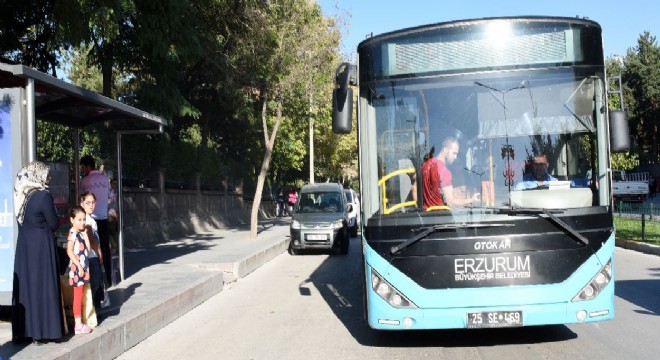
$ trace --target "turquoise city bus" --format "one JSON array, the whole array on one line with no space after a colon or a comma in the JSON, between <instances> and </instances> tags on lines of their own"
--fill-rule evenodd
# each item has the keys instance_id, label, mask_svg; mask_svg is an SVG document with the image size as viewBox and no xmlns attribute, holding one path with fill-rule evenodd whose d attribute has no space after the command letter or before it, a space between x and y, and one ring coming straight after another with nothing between
<instances>
[{"instance_id":1,"label":"turquoise city bus","mask_svg":"<svg viewBox=\"0 0 660 360\"><path fill-rule=\"evenodd\" d=\"M601 28L596 22L582 18L533 17L489 18L448 22L399 30L368 38L358 45L358 65L343 63L337 70L337 84L333 94L333 128L336 133L352 132L353 86L357 87L357 129L361 201L361 237L365 316L371 328L382 330L404 330L454 328L490 328L595 322L614 318L614 230L612 211L610 153L626 151L629 143L626 113L607 109L608 83L604 63ZM447 142L459 144L458 151L442 161L452 177L439 176L443 198L463 199L460 203L430 203L430 192L441 190L425 179L436 170L423 171L425 162L447 150ZM546 181L531 180L534 160L540 157L546 160Z\"/></svg>"}]
</instances>

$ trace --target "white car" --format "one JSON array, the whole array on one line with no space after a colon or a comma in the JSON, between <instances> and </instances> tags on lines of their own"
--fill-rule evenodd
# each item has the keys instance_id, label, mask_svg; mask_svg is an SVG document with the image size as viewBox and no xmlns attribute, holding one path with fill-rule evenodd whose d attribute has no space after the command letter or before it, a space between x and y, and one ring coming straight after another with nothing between
<instances>
[{"instance_id":1,"label":"white car","mask_svg":"<svg viewBox=\"0 0 660 360\"><path fill-rule=\"evenodd\" d=\"M351 189L345 189L345 194L347 203L352 205L351 211L348 215L349 219L349 229L351 236L357 236L357 232L359 227L361 223L360 216L360 205L359 194L355 191Z\"/></svg>"}]
</instances>

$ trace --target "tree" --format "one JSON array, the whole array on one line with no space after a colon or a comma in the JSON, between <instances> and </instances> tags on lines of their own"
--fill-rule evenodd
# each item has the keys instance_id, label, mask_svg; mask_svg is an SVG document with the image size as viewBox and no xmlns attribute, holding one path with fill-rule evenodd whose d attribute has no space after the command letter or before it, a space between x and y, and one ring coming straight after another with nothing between
<instances>
[{"instance_id":1,"label":"tree","mask_svg":"<svg viewBox=\"0 0 660 360\"><path fill-rule=\"evenodd\" d=\"M259 54L265 55L254 67L260 70L253 79L253 93L257 96L260 106L265 150L258 175L251 215L251 237L257 237L258 213L263 189L270 165L273 150L279 129L285 119L290 119L296 114L291 110L300 109L302 104L307 103L312 90L319 88L318 83L331 78L323 76L324 72L331 72L334 58L331 53L336 53L339 43L338 33L332 29L333 23L324 18L320 8L316 3L303 0L278 0L270 2L264 19L264 31L254 38L267 45ZM260 48L255 43L254 49Z\"/></svg>"},{"instance_id":2,"label":"tree","mask_svg":"<svg viewBox=\"0 0 660 360\"><path fill-rule=\"evenodd\" d=\"M0 59L5 59L9 61L23 64L55 76L58 63L55 51L65 42L57 33L58 29L55 5L55 1L25 0L6 0L3 4L0 14Z\"/></svg>"},{"instance_id":3,"label":"tree","mask_svg":"<svg viewBox=\"0 0 660 360\"><path fill-rule=\"evenodd\" d=\"M337 19L325 19L319 6L312 0L242 1L207 0L168 0L155 2L148 0L43 0L8 0L8 5L0 15L0 56L53 73L64 63L70 79L79 85L131 105L162 116L171 121L166 134L129 144L132 152L140 152L140 170L150 172L143 159L159 166L168 165L177 168L167 172L174 177L203 170L202 177L213 179L222 176L244 176L256 179L257 187L251 223L256 232L257 209L265 181L293 183L299 181L307 156L309 120L313 119L321 176L337 178L356 155L350 151L353 141L334 135L330 130L330 98L338 57L339 33ZM52 159L70 158L72 143L66 129L42 122L39 128L41 155ZM90 146L91 152L98 154L112 146L103 142L103 127L93 127L83 133L83 146Z\"/></svg>"},{"instance_id":4,"label":"tree","mask_svg":"<svg viewBox=\"0 0 660 360\"><path fill-rule=\"evenodd\" d=\"M655 37L648 32L644 32L638 39L638 45L634 48L630 48L624 61L623 76L626 87L626 97L631 125L631 131L636 137L639 148L639 156L641 164L660 162L659 156L660 144L657 139L660 134L660 48L657 44Z\"/></svg>"}]
</instances>

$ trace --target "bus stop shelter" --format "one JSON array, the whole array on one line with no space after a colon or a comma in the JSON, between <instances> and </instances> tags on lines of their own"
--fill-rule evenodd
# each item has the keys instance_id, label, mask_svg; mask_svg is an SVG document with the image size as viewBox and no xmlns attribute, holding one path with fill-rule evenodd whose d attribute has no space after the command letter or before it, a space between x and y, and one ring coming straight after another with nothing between
<instances>
[{"instance_id":1,"label":"bus stop shelter","mask_svg":"<svg viewBox=\"0 0 660 360\"><path fill-rule=\"evenodd\" d=\"M118 183L117 191L119 216L118 237L119 273L123 281L124 273L122 223L122 184L121 139L124 134L152 134L161 133L167 122L162 118L119 102L22 65L0 63L0 305L11 305L14 255L18 228L14 217L13 196L13 187L15 176L20 169L32 161L37 160L37 137L36 124L37 120L61 124L74 130L74 164L72 164L75 192L73 198L67 199L69 207L76 204L79 191L79 148L80 130L92 125L102 124L106 130L114 133L116 140L116 168Z\"/></svg>"}]
</instances>

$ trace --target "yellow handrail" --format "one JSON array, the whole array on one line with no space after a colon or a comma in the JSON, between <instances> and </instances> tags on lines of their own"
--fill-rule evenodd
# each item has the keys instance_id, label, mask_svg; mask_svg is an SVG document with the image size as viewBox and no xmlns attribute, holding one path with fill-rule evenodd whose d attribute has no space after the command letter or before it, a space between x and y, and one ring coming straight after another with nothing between
<instances>
[{"instance_id":1,"label":"yellow handrail","mask_svg":"<svg viewBox=\"0 0 660 360\"><path fill-rule=\"evenodd\" d=\"M427 213L428 211L443 210L450 210L450 208L449 207L445 205L440 205L442 206L431 206L426 209Z\"/></svg>"},{"instance_id":2,"label":"yellow handrail","mask_svg":"<svg viewBox=\"0 0 660 360\"><path fill-rule=\"evenodd\" d=\"M405 202L397 204L389 208L390 209L385 208L384 214L389 214L400 208L410 206L416 206L418 202L414 201L407 201L409 202Z\"/></svg>"},{"instance_id":3,"label":"yellow handrail","mask_svg":"<svg viewBox=\"0 0 660 360\"><path fill-rule=\"evenodd\" d=\"M415 168L408 168L397 170L382 177L378 182L378 186L382 188L382 203L383 213L387 215L400 208L408 206L415 206L417 205L416 201L409 201L397 204L389 208L387 206L388 200L386 196L386 182L393 177L403 174L408 174L416 172Z\"/></svg>"},{"instance_id":4,"label":"yellow handrail","mask_svg":"<svg viewBox=\"0 0 660 360\"><path fill-rule=\"evenodd\" d=\"M379 180L378 184L379 186L384 185L385 182L391 178L398 175L410 173L415 173L416 170L413 168L405 168L407 169L403 169L397 170L384 176Z\"/></svg>"}]
</instances>

